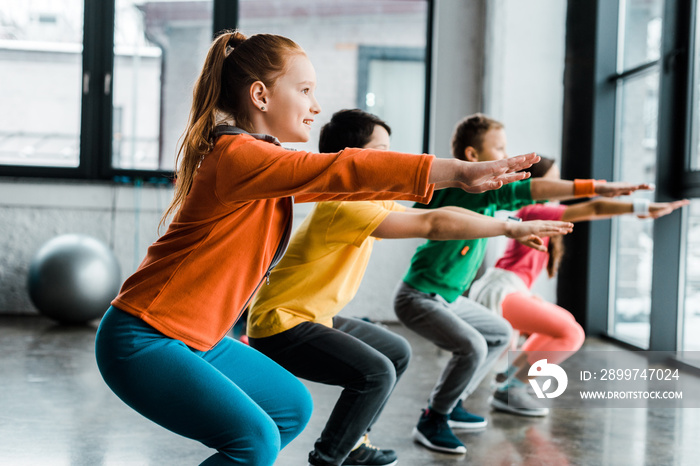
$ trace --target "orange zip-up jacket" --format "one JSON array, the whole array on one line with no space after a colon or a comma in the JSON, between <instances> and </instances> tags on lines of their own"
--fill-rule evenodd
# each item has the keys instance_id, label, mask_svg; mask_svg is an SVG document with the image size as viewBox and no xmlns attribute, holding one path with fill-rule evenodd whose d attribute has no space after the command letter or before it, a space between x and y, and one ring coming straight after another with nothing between
<instances>
[{"instance_id":1,"label":"orange zip-up jacket","mask_svg":"<svg viewBox=\"0 0 700 466\"><path fill-rule=\"evenodd\" d=\"M164 334L198 350L209 350L221 340L239 318L251 296L264 279L272 259L285 233L292 211L290 196L295 196L297 202L332 200L388 200L401 199L426 203L430 200L434 186L427 181L434 156L401 154L396 152L361 149L347 149L338 153L320 154L290 150L244 134L220 136L212 152L204 156L189 193L165 234L149 247L145 258L133 275L126 280L112 305L143 320Z\"/></svg>"}]
</instances>

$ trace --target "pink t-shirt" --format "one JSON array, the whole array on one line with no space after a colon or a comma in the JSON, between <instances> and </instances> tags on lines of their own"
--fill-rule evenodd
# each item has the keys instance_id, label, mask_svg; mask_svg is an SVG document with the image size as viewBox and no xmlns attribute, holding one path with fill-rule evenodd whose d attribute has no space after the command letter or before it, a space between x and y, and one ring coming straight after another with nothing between
<instances>
[{"instance_id":1,"label":"pink t-shirt","mask_svg":"<svg viewBox=\"0 0 700 466\"><path fill-rule=\"evenodd\" d=\"M500 259L496 263L494 267L508 270L518 275L530 289L543 269L547 264L549 258L549 254L545 252L541 252L523 245L516 241L511 239L508 243L506 250ZM562 205L540 204L534 204L521 208L516 215L524 221L533 220L560 220L567 207ZM548 247L549 237L542 238Z\"/></svg>"}]
</instances>

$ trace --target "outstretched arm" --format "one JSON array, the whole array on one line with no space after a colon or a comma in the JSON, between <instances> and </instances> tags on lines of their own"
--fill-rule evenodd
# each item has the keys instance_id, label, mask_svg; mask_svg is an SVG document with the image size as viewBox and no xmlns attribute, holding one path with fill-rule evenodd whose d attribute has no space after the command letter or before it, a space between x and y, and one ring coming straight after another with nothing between
<instances>
[{"instance_id":1,"label":"outstretched arm","mask_svg":"<svg viewBox=\"0 0 700 466\"><path fill-rule=\"evenodd\" d=\"M467 162L455 159L442 159L436 158L433 162L429 179L429 183L434 183L436 189L443 189L449 187L456 187L470 193L478 193L499 188L505 184L528 178L530 173L519 171L537 162L541 159L534 153L494 161L482 162Z\"/></svg>"},{"instance_id":2,"label":"outstretched arm","mask_svg":"<svg viewBox=\"0 0 700 466\"><path fill-rule=\"evenodd\" d=\"M532 235L539 236L553 236L566 234L572 231L573 226L570 222L551 221L507 222L464 209L453 207L428 210L418 209L410 209L404 212L391 212L379 226L373 231L372 236L379 238L410 238L415 237L436 240L451 240L485 238L503 235L512 238L528 237Z\"/></svg>"},{"instance_id":3,"label":"outstretched arm","mask_svg":"<svg viewBox=\"0 0 700 466\"><path fill-rule=\"evenodd\" d=\"M627 214L634 214L633 202L610 199L595 199L595 200L567 206L562 216L562 221L575 222L604 219ZM637 214L641 218L658 218L668 214L679 208L689 204L690 200L681 200L672 202L650 203L648 214Z\"/></svg>"},{"instance_id":4,"label":"outstretched arm","mask_svg":"<svg viewBox=\"0 0 700 466\"><path fill-rule=\"evenodd\" d=\"M574 181L540 178L531 180L531 193L533 200L565 200L577 197ZM589 180L592 184L592 190L589 195L597 195L607 197L615 197L623 195L628 195L638 190L653 190L653 186L645 183L639 184L634 184L623 182L602 182Z\"/></svg>"}]
</instances>

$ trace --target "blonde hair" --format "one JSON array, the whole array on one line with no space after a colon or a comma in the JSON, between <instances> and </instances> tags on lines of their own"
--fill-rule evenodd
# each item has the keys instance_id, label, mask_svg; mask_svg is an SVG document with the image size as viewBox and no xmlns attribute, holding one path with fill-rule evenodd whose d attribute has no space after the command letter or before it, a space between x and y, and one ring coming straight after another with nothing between
<instances>
[{"instance_id":1,"label":"blonde hair","mask_svg":"<svg viewBox=\"0 0 700 466\"><path fill-rule=\"evenodd\" d=\"M213 149L215 141L213 133L217 120L217 113L223 113L232 117L238 127L249 132L253 130L245 100L251 85L258 81L264 83L267 88L273 88L277 80L284 72L290 56L305 53L301 47L290 39L281 36L268 34L259 34L248 37L238 31L224 31L217 36L210 47L201 72L194 86L193 99L188 122L177 154L176 163L177 168L175 194L168 208L161 219L159 227L163 225L168 217L180 208L191 188L199 165L206 154Z\"/></svg>"}]
</instances>

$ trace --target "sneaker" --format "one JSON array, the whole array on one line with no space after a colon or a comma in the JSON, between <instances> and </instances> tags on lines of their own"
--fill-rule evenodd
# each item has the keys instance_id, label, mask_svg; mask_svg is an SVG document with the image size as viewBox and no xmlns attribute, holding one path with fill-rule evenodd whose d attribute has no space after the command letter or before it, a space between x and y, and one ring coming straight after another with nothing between
<instances>
[{"instance_id":1,"label":"sneaker","mask_svg":"<svg viewBox=\"0 0 700 466\"><path fill-rule=\"evenodd\" d=\"M547 416L550 410L536 399L527 393L526 387L510 387L507 389L499 389L494 392L490 402L491 406L497 410L524 416L537 417Z\"/></svg>"},{"instance_id":2,"label":"sneaker","mask_svg":"<svg viewBox=\"0 0 700 466\"><path fill-rule=\"evenodd\" d=\"M448 425L454 429L482 429L486 427L488 423L486 419L480 416L470 413L464 409L462 402L459 401L448 417Z\"/></svg>"},{"instance_id":3,"label":"sneaker","mask_svg":"<svg viewBox=\"0 0 700 466\"><path fill-rule=\"evenodd\" d=\"M392 466L397 464L397 456L394 450L388 450L380 449L372 445L369 441L368 435L366 433L360 445L356 449L352 450L342 464L344 466Z\"/></svg>"},{"instance_id":4,"label":"sneaker","mask_svg":"<svg viewBox=\"0 0 700 466\"><path fill-rule=\"evenodd\" d=\"M432 450L448 453L460 454L464 454L467 450L463 443L456 437L450 428L448 422L448 415L439 414L428 409L425 409L417 425L413 431L413 437L416 442Z\"/></svg>"}]
</instances>

